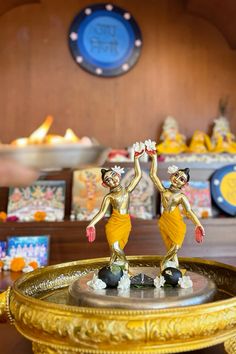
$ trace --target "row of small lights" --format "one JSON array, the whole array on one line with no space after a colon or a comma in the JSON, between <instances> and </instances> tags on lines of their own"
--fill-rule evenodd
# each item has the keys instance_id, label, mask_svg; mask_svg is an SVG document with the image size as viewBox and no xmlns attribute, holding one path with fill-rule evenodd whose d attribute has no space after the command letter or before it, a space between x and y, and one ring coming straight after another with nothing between
<instances>
[{"instance_id":1,"label":"row of small lights","mask_svg":"<svg viewBox=\"0 0 236 354\"><path fill-rule=\"evenodd\" d=\"M70 37L72 41L76 41L78 38L78 34L75 32L71 32L70 35ZM140 47L142 45L142 41L140 39L136 39L135 41L135 45L136 47ZM129 65L128 63L124 63L122 66L123 71L128 71L129 69ZM131 19L131 17L130 13L126 12L123 16L127 21ZM112 11L113 9L113 5L109 4L108 4L105 6L107 11ZM97 75L101 75L103 72L104 71L100 68L96 68L95 71ZM83 62L83 57L81 56L77 56L76 59L77 63L79 63L79 64ZM88 17L92 12L91 8L87 8L85 9L85 13Z\"/></svg>"}]
</instances>

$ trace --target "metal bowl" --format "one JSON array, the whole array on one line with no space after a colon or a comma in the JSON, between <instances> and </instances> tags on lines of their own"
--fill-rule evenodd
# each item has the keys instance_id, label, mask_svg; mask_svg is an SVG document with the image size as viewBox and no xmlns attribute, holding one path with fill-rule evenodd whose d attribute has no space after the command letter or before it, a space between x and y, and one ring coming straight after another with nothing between
<instances>
[{"instance_id":1,"label":"metal bowl","mask_svg":"<svg viewBox=\"0 0 236 354\"><path fill-rule=\"evenodd\" d=\"M107 264L107 258L80 261L46 267L27 274L16 281L13 286L0 296L0 321L7 317L21 334L33 342L33 350L35 354L70 354L75 353L110 354L175 353L198 349L225 342L225 347L228 353L235 354L236 342L236 268L220 263L190 258L180 259L182 267L189 271L204 275L214 281L217 287L217 294L211 301L206 304L191 306L183 306L172 308L148 310L141 309L133 310L113 308L84 307L68 305L68 286L78 278ZM159 267L160 257L148 256L129 257L130 265L134 267Z\"/></svg>"},{"instance_id":2,"label":"metal bowl","mask_svg":"<svg viewBox=\"0 0 236 354\"><path fill-rule=\"evenodd\" d=\"M84 146L77 143L70 143L72 144L49 145L32 145L20 147L9 145L0 145L0 157L13 159L26 166L39 169L78 168L94 165L102 165L106 160L107 154L109 150L105 147L100 145Z\"/></svg>"}]
</instances>

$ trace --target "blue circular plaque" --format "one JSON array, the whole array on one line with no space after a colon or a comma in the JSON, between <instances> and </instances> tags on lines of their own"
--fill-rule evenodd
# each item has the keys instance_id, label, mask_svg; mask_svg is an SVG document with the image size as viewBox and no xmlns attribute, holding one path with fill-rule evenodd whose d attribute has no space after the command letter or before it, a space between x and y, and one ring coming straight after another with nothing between
<instances>
[{"instance_id":1,"label":"blue circular plaque","mask_svg":"<svg viewBox=\"0 0 236 354\"><path fill-rule=\"evenodd\" d=\"M235 216L236 214L236 165L229 165L224 167L223 167L216 171L213 175L211 179L211 190L213 199L216 204L221 210L230 215Z\"/></svg>"},{"instance_id":2,"label":"blue circular plaque","mask_svg":"<svg viewBox=\"0 0 236 354\"><path fill-rule=\"evenodd\" d=\"M72 55L75 60L82 68L95 75L106 77L111 77L120 75L130 70L137 61L141 51L142 43L142 38L140 29L133 17L129 12L112 4L101 3L89 6L85 8L77 15L73 21L69 31L69 44Z\"/></svg>"}]
</instances>

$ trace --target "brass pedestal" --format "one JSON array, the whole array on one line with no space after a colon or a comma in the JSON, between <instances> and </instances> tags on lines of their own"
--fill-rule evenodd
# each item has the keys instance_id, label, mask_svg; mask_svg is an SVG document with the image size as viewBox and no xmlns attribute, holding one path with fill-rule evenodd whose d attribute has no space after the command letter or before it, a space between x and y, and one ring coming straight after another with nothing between
<instances>
[{"instance_id":1,"label":"brass pedestal","mask_svg":"<svg viewBox=\"0 0 236 354\"><path fill-rule=\"evenodd\" d=\"M3 320L7 317L21 334L33 342L33 350L35 354L58 354L87 353L105 354L170 353L175 353L198 349L225 342L226 351L231 354L236 353L236 268L215 262L187 258L181 260L181 266L189 271L204 275L215 282L217 289L216 294L212 300L206 304L191 306L185 306L163 309L146 310L142 309L134 310L115 308L106 308L84 307L68 305L68 286L79 277L105 265L109 259L94 259L63 264L47 267L27 274L15 282L13 288L1 295L0 300L1 319ZM159 267L160 257L139 256L129 258L132 267Z\"/></svg>"}]
</instances>

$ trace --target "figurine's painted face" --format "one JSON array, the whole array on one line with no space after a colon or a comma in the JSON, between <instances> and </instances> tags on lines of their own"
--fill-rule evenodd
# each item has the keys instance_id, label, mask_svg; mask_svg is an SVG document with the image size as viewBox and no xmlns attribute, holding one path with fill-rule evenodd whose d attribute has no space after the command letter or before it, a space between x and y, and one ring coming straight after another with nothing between
<instances>
[{"instance_id":1,"label":"figurine's painted face","mask_svg":"<svg viewBox=\"0 0 236 354\"><path fill-rule=\"evenodd\" d=\"M119 186L121 178L120 175L115 172L115 171L110 170L106 172L103 178L103 182L110 188L114 188L118 186Z\"/></svg>"},{"instance_id":2,"label":"figurine's painted face","mask_svg":"<svg viewBox=\"0 0 236 354\"><path fill-rule=\"evenodd\" d=\"M185 175L184 171L177 171L177 172L171 175L170 180L172 185L177 188L181 189L187 182L188 178L186 174Z\"/></svg>"}]
</instances>

